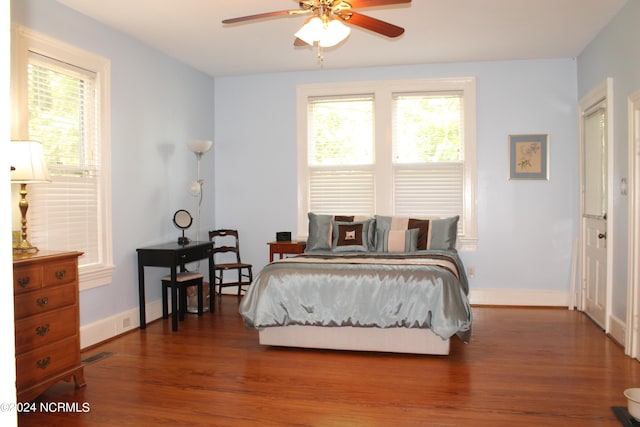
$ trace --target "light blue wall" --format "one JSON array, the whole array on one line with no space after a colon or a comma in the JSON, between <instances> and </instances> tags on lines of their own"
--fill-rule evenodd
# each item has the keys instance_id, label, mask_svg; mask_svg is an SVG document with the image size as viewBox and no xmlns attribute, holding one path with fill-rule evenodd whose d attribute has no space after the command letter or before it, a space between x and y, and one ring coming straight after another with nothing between
<instances>
[{"instance_id":1,"label":"light blue wall","mask_svg":"<svg viewBox=\"0 0 640 427\"><path fill-rule=\"evenodd\" d=\"M276 231L295 231L297 202L296 179L296 84L321 82L467 76L477 78L478 215L479 241L477 251L461 253L465 262L476 269L476 277L471 280L471 288L493 288L567 291L569 287L573 238L577 234L578 196L578 146L576 100L576 62L570 59L552 60L464 63L269 74L216 79L216 207L217 226L239 228L242 234L244 259L260 268L269 260L266 242L274 239ZM508 134L544 133L550 136L550 181L508 181Z\"/></svg>"},{"instance_id":2,"label":"light blue wall","mask_svg":"<svg viewBox=\"0 0 640 427\"><path fill-rule=\"evenodd\" d=\"M137 267L136 248L176 239L179 234L171 222L173 214L177 209L186 208L195 215L197 200L186 192L188 183L196 179L196 158L185 146L188 139L212 139L214 135L214 83L212 78L65 7L52 0L12 0L12 21L60 40L111 59L111 83L112 191L113 203L112 212L114 263L116 267L111 284L80 293L80 325L86 325L138 306ZM167 273L162 269L148 269L147 301L160 300L159 276ZM214 225L212 186L203 203L201 227L204 231ZM206 155L202 161L202 177L210 183L213 178L214 155Z\"/></svg>"},{"instance_id":3,"label":"light blue wall","mask_svg":"<svg viewBox=\"0 0 640 427\"><path fill-rule=\"evenodd\" d=\"M479 241L477 251L462 253L465 263L477 271L470 285L476 289L569 290L572 244L577 231L578 201L578 140L576 103L580 96L608 75L616 78L616 109L625 111L626 96L640 86L637 44L623 39L628 35L638 41L638 2L631 2L577 61L569 59L440 64L269 74L213 79L142 44L50 0L12 0L13 20L41 32L112 59L112 131L114 260L116 265L113 284L81 293L81 323L85 325L137 306L136 248L176 238L177 232L170 223L172 213L180 207L195 211L197 201L186 193L185 187L195 176L195 158L183 145L190 138L213 138L217 142L213 153L203 158L203 176L206 181L201 230L217 227L237 227L241 231L244 260L260 268L268 261L267 241L273 240L276 231L296 231L296 84L320 82L467 76L477 77L478 103L478 220ZM507 135L522 133L548 133L550 138L550 181L508 181ZM618 176L626 176L626 147L626 118L617 117L616 128ZM159 287L147 285L148 301L160 299ZM626 224L626 200L617 200L622 209ZM154 281L162 272L148 272L149 282ZM623 64L619 68L602 62Z\"/></svg>"},{"instance_id":4,"label":"light blue wall","mask_svg":"<svg viewBox=\"0 0 640 427\"><path fill-rule=\"evenodd\" d=\"M614 245L612 314L623 321L626 319L627 290L628 220L628 197L620 193L620 179L629 177L628 164L628 127L629 119L627 109L628 96L640 90L640 0L631 0L612 21L583 52L578 59L578 98L582 97L608 77L613 78L614 93L613 97L614 165L613 175L614 179L613 212L609 212L609 217L613 222L615 241Z\"/></svg>"}]
</instances>

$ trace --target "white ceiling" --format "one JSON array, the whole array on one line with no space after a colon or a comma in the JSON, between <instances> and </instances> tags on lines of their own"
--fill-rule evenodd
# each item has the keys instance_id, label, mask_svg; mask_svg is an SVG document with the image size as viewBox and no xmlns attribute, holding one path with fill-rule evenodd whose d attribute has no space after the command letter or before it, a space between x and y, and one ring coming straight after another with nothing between
<instances>
[{"instance_id":1,"label":"white ceiling","mask_svg":"<svg viewBox=\"0 0 640 427\"><path fill-rule=\"evenodd\" d=\"M409 5L355 9L361 13L401 26L407 31L399 38L390 39L353 26L351 34L341 45L324 50L324 60L321 65L324 69L354 67L453 62L576 57L628 0L415 0ZM108 0L57 0L63 4L125 33L163 52L213 76L320 69L320 64L312 47L293 47L294 34L305 21L306 16L285 16L231 25L222 25L221 20L246 15L299 8L296 0Z\"/></svg>"}]
</instances>

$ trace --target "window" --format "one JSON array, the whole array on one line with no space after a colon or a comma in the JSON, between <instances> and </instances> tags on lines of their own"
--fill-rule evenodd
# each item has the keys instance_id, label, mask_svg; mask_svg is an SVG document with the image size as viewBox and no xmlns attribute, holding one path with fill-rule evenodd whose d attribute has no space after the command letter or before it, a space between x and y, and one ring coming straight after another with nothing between
<instances>
[{"instance_id":1,"label":"window","mask_svg":"<svg viewBox=\"0 0 640 427\"><path fill-rule=\"evenodd\" d=\"M309 85L298 87L298 190L299 196L298 235L306 236L307 212L362 215L377 214L412 216L447 216L460 215L459 230L459 248L474 248L476 243L475 184L475 80L471 78Z\"/></svg>"},{"instance_id":2,"label":"window","mask_svg":"<svg viewBox=\"0 0 640 427\"><path fill-rule=\"evenodd\" d=\"M309 98L308 103L309 133L308 139L309 211L328 213L348 212L352 214L371 214L374 210L374 151L373 118L373 98L369 96L365 97L354 96L342 98Z\"/></svg>"},{"instance_id":3,"label":"window","mask_svg":"<svg viewBox=\"0 0 640 427\"><path fill-rule=\"evenodd\" d=\"M12 75L16 115L18 119L13 121L13 135L41 141L52 180L50 184L29 186L30 207L28 212L29 238L39 249L76 250L84 253L79 259L80 289L86 289L111 282L112 262L109 183L110 178L109 151L109 64L108 60L61 43L21 27L15 27L14 64Z\"/></svg>"}]
</instances>

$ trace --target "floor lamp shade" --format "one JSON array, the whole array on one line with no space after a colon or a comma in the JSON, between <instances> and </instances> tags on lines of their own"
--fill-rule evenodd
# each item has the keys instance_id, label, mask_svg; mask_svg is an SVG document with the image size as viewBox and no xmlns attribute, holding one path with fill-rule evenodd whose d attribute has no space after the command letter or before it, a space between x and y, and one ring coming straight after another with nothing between
<instances>
[{"instance_id":1,"label":"floor lamp shade","mask_svg":"<svg viewBox=\"0 0 640 427\"><path fill-rule=\"evenodd\" d=\"M20 197L19 207L21 214L21 239L17 247L13 250L17 252L36 252L39 250L30 244L27 239L27 220L26 218L29 205L26 198L27 194L26 185L34 183L43 183L51 181L43 152L42 146L39 142L33 141L11 141L10 146L10 151L11 181L20 184Z\"/></svg>"},{"instance_id":2,"label":"floor lamp shade","mask_svg":"<svg viewBox=\"0 0 640 427\"><path fill-rule=\"evenodd\" d=\"M189 150L200 156L205 153L211 149L213 145L213 141L209 140L189 140L187 143Z\"/></svg>"}]
</instances>

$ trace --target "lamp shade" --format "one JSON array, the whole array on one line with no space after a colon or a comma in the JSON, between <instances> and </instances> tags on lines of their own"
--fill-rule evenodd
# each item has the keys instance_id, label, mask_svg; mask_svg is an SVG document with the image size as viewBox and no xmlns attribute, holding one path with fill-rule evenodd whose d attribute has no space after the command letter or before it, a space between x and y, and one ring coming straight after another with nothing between
<instances>
[{"instance_id":1,"label":"lamp shade","mask_svg":"<svg viewBox=\"0 0 640 427\"><path fill-rule=\"evenodd\" d=\"M318 17L312 17L307 21L299 31L295 33L295 37L301 40L310 45L313 45L315 41L319 41L321 37L323 30L323 25L322 20Z\"/></svg>"},{"instance_id":2,"label":"lamp shade","mask_svg":"<svg viewBox=\"0 0 640 427\"><path fill-rule=\"evenodd\" d=\"M328 24L319 43L320 47L331 47L336 45L345 39L350 33L350 28L338 20L333 18Z\"/></svg>"},{"instance_id":3,"label":"lamp shade","mask_svg":"<svg viewBox=\"0 0 640 427\"><path fill-rule=\"evenodd\" d=\"M213 141L209 140L201 140L191 140L187 141L187 145L190 151L194 152L193 153L201 155L207 152L211 149L213 145Z\"/></svg>"},{"instance_id":4,"label":"lamp shade","mask_svg":"<svg viewBox=\"0 0 640 427\"><path fill-rule=\"evenodd\" d=\"M350 33L350 28L337 19L333 19L325 23L320 17L313 17L307 21L299 31L294 35L299 39L312 46L316 41L322 47L329 47L334 46L344 40Z\"/></svg>"},{"instance_id":5,"label":"lamp shade","mask_svg":"<svg viewBox=\"0 0 640 427\"><path fill-rule=\"evenodd\" d=\"M51 181L43 152L41 143L34 141L28 141L11 141L10 146L10 166L12 167L11 176L11 181L18 183L39 183Z\"/></svg>"}]
</instances>

